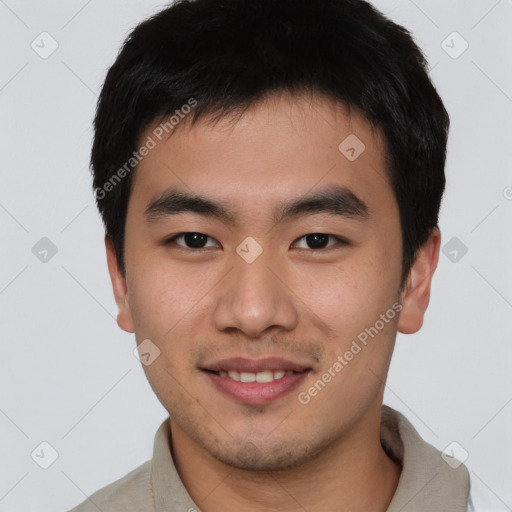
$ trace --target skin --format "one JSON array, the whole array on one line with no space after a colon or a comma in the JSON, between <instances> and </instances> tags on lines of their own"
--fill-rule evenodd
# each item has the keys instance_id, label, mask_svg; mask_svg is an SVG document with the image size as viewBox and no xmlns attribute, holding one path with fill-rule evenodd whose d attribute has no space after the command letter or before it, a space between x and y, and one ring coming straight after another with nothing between
<instances>
[{"instance_id":1,"label":"skin","mask_svg":"<svg viewBox=\"0 0 512 512\"><path fill-rule=\"evenodd\" d=\"M440 235L436 228L418 252L404 289L400 289L402 244L398 207L385 171L383 137L360 113L322 96L272 95L252 106L237 121L224 116L216 124L205 118L192 127L186 120L145 157L137 167L127 213L125 248L126 276L121 275L111 240L105 237L108 265L119 313L116 321L123 330L136 334L137 344L148 337L162 352L145 370L149 383L170 416L173 456L178 472L191 497L204 512L220 512L228 508L249 511L386 511L397 486L401 467L386 455L379 441L380 415L385 381L397 331L410 334L420 329L429 300L431 281L439 257ZM265 405L240 404L218 391L198 366L208 358L237 356L256 357L276 355L310 361L312 369L299 388ZM366 221L313 212L275 225L271 217L275 206L332 184L346 186L369 206ZM168 187L176 185L224 203L236 213L236 226L188 211L151 223L144 218L144 209ZM403 308L306 406L298 401L299 392L308 390L348 348L360 332L372 325L397 301ZM356 134L367 148L355 161L349 161L337 147L350 134ZM206 248L193 249L182 238L167 246L164 240L183 232L198 232L209 236ZM264 250L250 265L235 250L247 236L253 237ZM327 248L315 248L303 237L314 232L347 239L349 244L339 244L331 237ZM141 137L143 141L159 123L154 122Z\"/></svg>"}]
</instances>

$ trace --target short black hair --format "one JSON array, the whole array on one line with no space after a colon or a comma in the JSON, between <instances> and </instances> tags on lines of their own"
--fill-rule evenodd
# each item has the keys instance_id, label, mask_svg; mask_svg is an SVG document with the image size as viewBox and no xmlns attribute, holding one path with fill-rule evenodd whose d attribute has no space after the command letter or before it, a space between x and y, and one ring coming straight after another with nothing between
<instances>
[{"instance_id":1,"label":"short black hair","mask_svg":"<svg viewBox=\"0 0 512 512\"><path fill-rule=\"evenodd\" d=\"M205 116L220 118L244 110L272 93L316 93L356 108L384 134L387 171L399 208L403 245L402 287L417 253L437 223L445 182L444 170L450 117L429 77L426 58L405 28L391 21L364 0L179 0L133 28L107 74L96 108L91 164L96 201L108 235L112 240L121 271L125 275L124 244L125 223L133 176L139 157L137 149L141 135L150 123L181 112L184 106L193 104L191 123Z\"/></svg>"}]
</instances>

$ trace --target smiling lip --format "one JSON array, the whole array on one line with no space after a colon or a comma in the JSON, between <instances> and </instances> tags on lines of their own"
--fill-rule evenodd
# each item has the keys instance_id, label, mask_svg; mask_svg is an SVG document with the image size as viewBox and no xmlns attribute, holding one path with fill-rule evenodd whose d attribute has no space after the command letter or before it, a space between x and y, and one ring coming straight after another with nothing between
<instances>
[{"instance_id":1,"label":"smiling lip","mask_svg":"<svg viewBox=\"0 0 512 512\"><path fill-rule=\"evenodd\" d=\"M301 372L311 369L311 365L306 362L302 362L287 360L283 358L275 357L270 357L259 359L250 359L242 357L234 357L203 364L200 369L218 372L220 371L257 372L268 370L288 371Z\"/></svg>"},{"instance_id":2,"label":"smiling lip","mask_svg":"<svg viewBox=\"0 0 512 512\"><path fill-rule=\"evenodd\" d=\"M284 396L300 384L312 368L307 363L288 360L276 357L272 357L256 360L239 357L216 361L205 365L201 368L206 376L218 390L240 403L256 405L263 405ZM233 378L240 378L240 373L253 374L264 372L269 378L269 372L273 372L273 380L266 382L244 382ZM229 372L235 377L230 379Z\"/></svg>"}]
</instances>

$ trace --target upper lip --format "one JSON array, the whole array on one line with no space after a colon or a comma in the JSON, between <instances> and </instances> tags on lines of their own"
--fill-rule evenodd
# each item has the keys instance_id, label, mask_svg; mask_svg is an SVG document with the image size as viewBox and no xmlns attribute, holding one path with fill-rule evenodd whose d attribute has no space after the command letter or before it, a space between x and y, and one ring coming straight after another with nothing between
<instances>
[{"instance_id":1,"label":"upper lip","mask_svg":"<svg viewBox=\"0 0 512 512\"><path fill-rule=\"evenodd\" d=\"M255 373L268 370L281 371L291 371L300 372L312 369L311 365L304 362L293 361L278 357L267 357L259 359L250 359L243 357L232 357L207 363L201 366L201 369L213 371L217 372L222 371L229 371L248 372Z\"/></svg>"}]
</instances>

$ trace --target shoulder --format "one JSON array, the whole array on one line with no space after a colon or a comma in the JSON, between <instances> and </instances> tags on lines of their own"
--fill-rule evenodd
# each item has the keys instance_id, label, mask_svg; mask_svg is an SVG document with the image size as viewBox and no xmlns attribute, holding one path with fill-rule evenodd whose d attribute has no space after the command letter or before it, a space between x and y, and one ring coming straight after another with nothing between
<instances>
[{"instance_id":1,"label":"shoulder","mask_svg":"<svg viewBox=\"0 0 512 512\"><path fill-rule=\"evenodd\" d=\"M490 489L473 471L471 477L470 495L469 499L467 512L502 512L509 510L505 505L501 498Z\"/></svg>"},{"instance_id":2,"label":"shoulder","mask_svg":"<svg viewBox=\"0 0 512 512\"><path fill-rule=\"evenodd\" d=\"M151 485L151 468L152 460L148 460L121 478L98 490L81 503L68 512L98 512L98 509L104 512L112 512L122 510L125 512L151 512L154 510L152 486Z\"/></svg>"}]
</instances>

